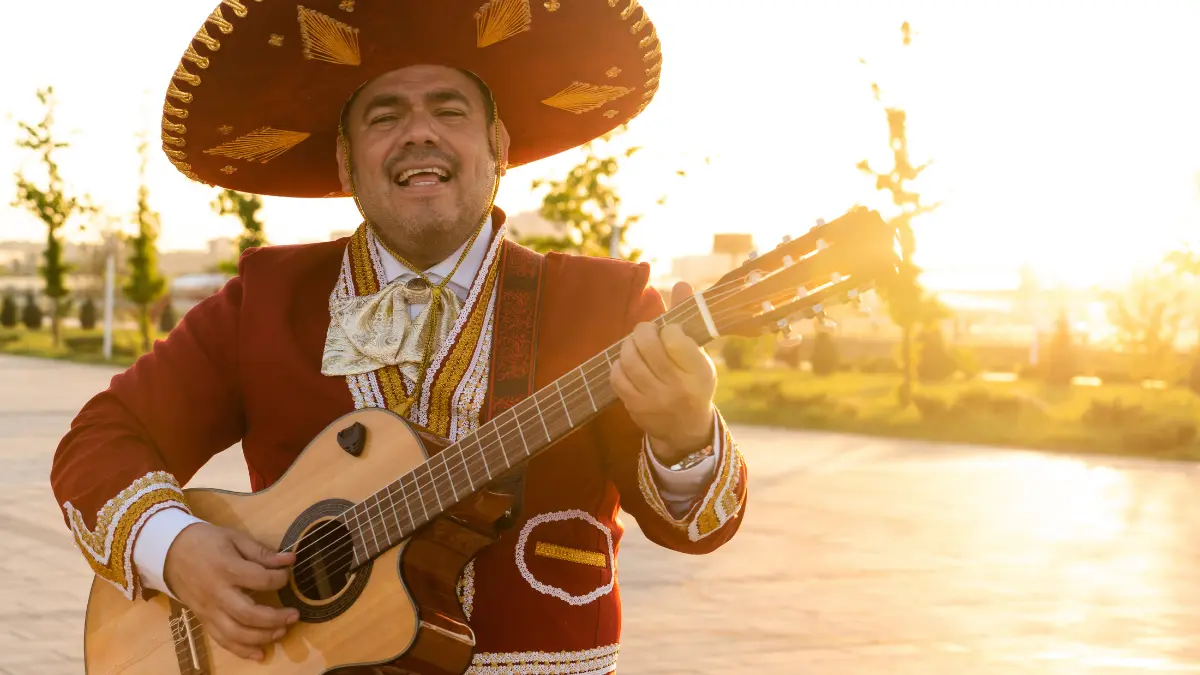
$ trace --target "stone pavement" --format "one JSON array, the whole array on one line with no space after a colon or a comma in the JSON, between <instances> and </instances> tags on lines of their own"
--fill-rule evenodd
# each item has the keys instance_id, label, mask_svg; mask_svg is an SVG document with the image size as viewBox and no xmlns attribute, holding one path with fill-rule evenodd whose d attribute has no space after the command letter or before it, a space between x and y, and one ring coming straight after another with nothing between
<instances>
[{"instance_id":1,"label":"stone pavement","mask_svg":"<svg viewBox=\"0 0 1200 675\"><path fill-rule=\"evenodd\" d=\"M731 543L712 555L693 558L663 550L641 538L631 518L621 557L621 582L626 609L620 672L668 675L770 673L923 675L1200 673L1200 471L1192 465L1095 459L738 427L737 434L750 465L750 503L744 527ZM54 447L75 411L111 377L110 369L0 356L0 635L0 674L82 674L81 628L90 576L60 517L46 480ZM206 466L192 484L247 489L236 448Z\"/></svg>"}]
</instances>

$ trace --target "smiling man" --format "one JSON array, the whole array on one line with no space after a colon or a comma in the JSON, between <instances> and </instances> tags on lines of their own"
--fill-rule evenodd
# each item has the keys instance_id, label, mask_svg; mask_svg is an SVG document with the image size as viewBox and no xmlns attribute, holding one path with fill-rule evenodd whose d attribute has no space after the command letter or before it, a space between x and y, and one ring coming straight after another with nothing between
<instances>
[{"instance_id":1,"label":"smiling man","mask_svg":"<svg viewBox=\"0 0 1200 675\"><path fill-rule=\"evenodd\" d=\"M665 310L644 264L529 251L506 238L505 213L492 203L505 170L586 143L639 114L657 90L662 51L644 9L632 0L479 1L337 0L253 3L224 0L189 45L168 89L163 121L164 152L191 179L259 194L355 199L364 221L347 240L246 251L227 287L189 312L175 331L83 407L57 451L50 479L67 522L93 570L135 602L161 591L189 606L215 641L236 654L255 660L299 618L295 610L258 604L245 592L283 589L295 556L193 516L181 488L211 456L240 441L254 491L278 482L310 441L338 418L359 408L386 408L439 436L456 440L626 336L603 383L619 400L574 433L489 486L516 497L501 536L461 569L456 594L475 641L473 673L605 673L614 672L622 623L616 561L622 530L617 510L629 512L650 541L692 555L713 551L735 535L746 505L746 468L712 400L716 378L709 358L675 325L658 331L651 321Z\"/></svg>"}]
</instances>

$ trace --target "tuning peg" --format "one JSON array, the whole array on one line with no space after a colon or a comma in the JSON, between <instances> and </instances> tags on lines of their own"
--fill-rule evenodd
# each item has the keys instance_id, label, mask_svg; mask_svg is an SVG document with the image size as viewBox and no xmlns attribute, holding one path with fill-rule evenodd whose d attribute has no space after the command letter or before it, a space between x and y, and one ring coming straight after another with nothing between
<instances>
[{"instance_id":1,"label":"tuning peg","mask_svg":"<svg viewBox=\"0 0 1200 675\"><path fill-rule=\"evenodd\" d=\"M798 286L796 294L795 299L801 299L808 296L808 289L804 286Z\"/></svg>"},{"instance_id":2,"label":"tuning peg","mask_svg":"<svg viewBox=\"0 0 1200 675\"><path fill-rule=\"evenodd\" d=\"M815 226L817 227L821 227L825 225L826 223L825 219L821 218L817 218L815 222L816 222Z\"/></svg>"},{"instance_id":3,"label":"tuning peg","mask_svg":"<svg viewBox=\"0 0 1200 675\"><path fill-rule=\"evenodd\" d=\"M752 284L756 284L761 280L762 274L760 270L755 269L750 271L748 275L748 283Z\"/></svg>"},{"instance_id":4,"label":"tuning peg","mask_svg":"<svg viewBox=\"0 0 1200 675\"><path fill-rule=\"evenodd\" d=\"M831 275L831 283L836 284L840 282L845 278L842 274L836 272Z\"/></svg>"},{"instance_id":5,"label":"tuning peg","mask_svg":"<svg viewBox=\"0 0 1200 675\"><path fill-rule=\"evenodd\" d=\"M785 234L782 238L782 244L786 244L790 242L792 240L792 236L789 234Z\"/></svg>"},{"instance_id":6,"label":"tuning peg","mask_svg":"<svg viewBox=\"0 0 1200 675\"><path fill-rule=\"evenodd\" d=\"M819 251L824 249L828 247L828 245L824 239L818 239L816 243L816 249Z\"/></svg>"},{"instance_id":7,"label":"tuning peg","mask_svg":"<svg viewBox=\"0 0 1200 675\"><path fill-rule=\"evenodd\" d=\"M774 311L774 305L769 301L762 301L762 312L767 313Z\"/></svg>"},{"instance_id":8,"label":"tuning peg","mask_svg":"<svg viewBox=\"0 0 1200 675\"><path fill-rule=\"evenodd\" d=\"M837 324L833 321L823 314L822 314L815 317L815 322L822 328L828 330L836 329Z\"/></svg>"},{"instance_id":9,"label":"tuning peg","mask_svg":"<svg viewBox=\"0 0 1200 675\"><path fill-rule=\"evenodd\" d=\"M756 250L753 250L748 253L747 260L751 261L757 258L758 254Z\"/></svg>"},{"instance_id":10,"label":"tuning peg","mask_svg":"<svg viewBox=\"0 0 1200 675\"><path fill-rule=\"evenodd\" d=\"M786 318L780 318L776 325L780 335L779 346L790 347L798 345L803 342L803 335L794 329Z\"/></svg>"},{"instance_id":11,"label":"tuning peg","mask_svg":"<svg viewBox=\"0 0 1200 675\"><path fill-rule=\"evenodd\" d=\"M794 265L794 259L789 255L785 255L783 261L785 267L789 267Z\"/></svg>"}]
</instances>

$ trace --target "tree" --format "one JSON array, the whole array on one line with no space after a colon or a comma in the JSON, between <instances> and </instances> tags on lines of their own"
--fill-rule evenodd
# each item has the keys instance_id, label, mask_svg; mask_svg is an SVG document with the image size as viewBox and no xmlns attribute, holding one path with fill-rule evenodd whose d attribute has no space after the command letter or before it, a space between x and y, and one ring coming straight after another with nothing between
<instances>
[{"instance_id":1,"label":"tree","mask_svg":"<svg viewBox=\"0 0 1200 675\"><path fill-rule=\"evenodd\" d=\"M918 377L921 382L939 382L948 379L957 372L958 366L946 343L941 327L935 322L929 322L924 325L918 337L919 357L916 367Z\"/></svg>"},{"instance_id":2,"label":"tree","mask_svg":"<svg viewBox=\"0 0 1200 675\"><path fill-rule=\"evenodd\" d=\"M159 330L163 333L169 333L177 325L178 321L177 317L171 297L168 295L165 300L159 320Z\"/></svg>"},{"instance_id":3,"label":"tree","mask_svg":"<svg viewBox=\"0 0 1200 675\"><path fill-rule=\"evenodd\" d=\"M1066 310L1062 310L1056 322L1056 329L1049 348L1046 382L1053 386L1065 386L1070 384L1076 373L1076 363L1074 345Z\"/></svg>"},{"instance_id":4,"label":"tree","mask_svg":"<svg viewBox=\"0 0 1200 675\"><path fill-rule=\"evenodd\" d=\"M1116 330L1116 340L1119 346L1133 357L1134 376L1140 378L1170 377L1174 371L1176 353L1175 346L1185 314L1183 307L1183 293L1172 276L1161 269L1137 274L1124 293L1112 292L1106 294L1108 305L1108 320Z\"/></svg>"},{"instance_id":5,"label":"tree","mask_svg":"<svg viewBox=\"0 0 1200 675\"><path fill-rule=\"evenodd\" d=\"M38 330L41 328L44 316L42 310L37 304L34 292L30 291L26 293L25 305L22 311L22 322L28 330Z\"/></svg>"},{"instance_id":6,"label":"tree","mask_svg":"<svg viewBox=\"0 0 1200 675\"><path fill-rule=\"evenodd\" d=\"M18 322L18 309L15 297L10 292L6 293L0 306L0 327L8 329L15 328Z\"/></svg>"},{"instance_id":7,"label":"tree","mask_svg":"<svg viewBox=\"0 0 1200 675\"><path fill-rule=\"evenodd\" d=\"M44 109L42 120L36 124L18 122L23 134L17 141L17 146L37 154L46 171L46 181L44 189L21 172L16 173L17 197L16 207L24 206L47 226L47 240L43 264L38 268L45 281L44 295L52 301L51 320L53 346L58 347L60 340L60 323L67 307L63 300L69 292L64 279L71 268L63 262L61 230L73 216L94 210L82 201L66 194L54 151L68 147L67 143L54 139L54 110L56 102L52 87L37 92L37 96Z\"/></svg>"},{"instance_id":8,"label":"tree","mask_svg":"<svg viewBox=\"0 0 1200 675\"><path fill-rule=\"evenodd\" d=\"M822 376L832 375L837 372L839 365L839 355L832 336L827 330L817 330L810 360L812 371L815 375Z\"/></svg>"},{"instance_id":9,"label":"tree","mask_svg":"<svg viewBox=\"0 0 1200 675\"><path fill-rule=\"evenodd\" d=\"M150 305L162 296L167 282L158 269L158 256L156 247L159 225L159 215L150 209L148 202L148 188L145 181L145 172L147 160L147 144L143 138L138 148L142 159L139 175L140 179L136 212L137 234L130 241L129 276L123 288L124 296L138 307L138 320L143 352L149 352L151 344L152 328L150 314Z\"/></svg>"},{"instance_id":10,"label":"tree","mask_svg":"<svg viewBox=\"0 0 1200 675\"><path fill-rule=\"evenodd\" d=\"M243 230L238 239L238 253L236 259L220 262L219 270L230 275L237 273L237 261L246 250L253 247L262 247L268 245L263 226L258 220L257 213L262 207L262 200L260 196L236 191L229 189L223 189L212 203L212 208L220 215L234 215L242 224Z\"/></svg>"},{"instance_id":11,"label":"tree","mask_svg":"<svg viewBox=\"0 0 1200 675\"><path fill-rule=\"evenodd\" d=\"M894 203L901 211L888 222L896 230L901 250L901 257L896 276L877 290L887 303L890 316L902 332L901 353L902 382L898 395L901 406L907 407L911 401L914 375L913 332L917 324L927 323L946 310L936 299L925 292L919 280L921 270L912 262L915 251L915 237L912 227L912 219L937 209L941 204L922 204L920 195L906 184L917 179L930 163L914 166L909 159L906 129L907 113L901 108L885 106L889 132L889 141L894 163L891 170L875 172L866 159L858 163L857 168L866 174L874 176L876 189L890 192ZM904 47L911 44L911 28L907 21L901 27ZM875 100L881 102L881 90L877 83L872 83Z\"/></svg>"},{"instance_id":12,"label":"tree","mask_svg":"<svg viewBox=\"0 0 1200 675\"><path fill-rule=\"evenodd\" d=\"M79 318L81 328L85 330L90 330L94 329L97 321L97 309L94 301L89 295L85 300L80 310Z\"/></svg>"}]
</instances>

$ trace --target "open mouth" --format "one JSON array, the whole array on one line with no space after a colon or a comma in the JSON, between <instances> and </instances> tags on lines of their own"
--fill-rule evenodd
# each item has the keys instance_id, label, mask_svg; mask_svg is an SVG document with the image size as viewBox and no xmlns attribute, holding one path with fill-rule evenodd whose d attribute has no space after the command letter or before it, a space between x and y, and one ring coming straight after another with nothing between
<instances>
[{"instance_id":1,"label":"open mouth","mask_svg":"<svg viewBox=\"0 0 1200 675\"><path fill-rule=\"evenodd\" d=\"M425 187L437 185L451 180L451 176L448 171L439 167L414 167L399 172L394 179L395 183L402 187Z\"/></svg>"}]
</instances>

